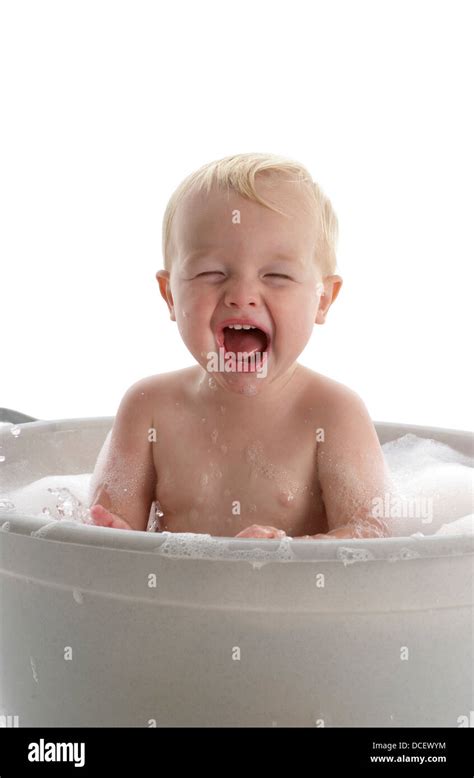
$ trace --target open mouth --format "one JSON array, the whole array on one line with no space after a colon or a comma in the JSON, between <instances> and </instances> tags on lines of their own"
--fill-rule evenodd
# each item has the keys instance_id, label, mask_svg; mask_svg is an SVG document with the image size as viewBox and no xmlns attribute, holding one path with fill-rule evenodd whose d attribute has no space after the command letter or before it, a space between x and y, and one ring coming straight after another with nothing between
<instances>
[{"instance_id":1,"label":"open mouth","mask_svg":"<svg viewBox=\"0 0 474 778\"><path fill-rule=\"evenodd\" d=\"M217 342L220 349L224 349L226 359L230 359L244 366L245 372L254 372L267 360L270 344L270 334L253 323L230 322L219 325L216 335Z\"/></svg>"},{"instance_id":2,"label":"open mouth","mask_svg":"<svg viewBox=\"0 0 474 778\"><path fill-rule=\"evenodd\" d=\"M267 349L268 343L268 339L265 333L260 328L256 327L245 329L239 325L225 326L223 331L224 339L223 343L227 353L231 352L238 356L239 353L249 355L257 353L263 354Z\"/></svg>"}]
</instances>

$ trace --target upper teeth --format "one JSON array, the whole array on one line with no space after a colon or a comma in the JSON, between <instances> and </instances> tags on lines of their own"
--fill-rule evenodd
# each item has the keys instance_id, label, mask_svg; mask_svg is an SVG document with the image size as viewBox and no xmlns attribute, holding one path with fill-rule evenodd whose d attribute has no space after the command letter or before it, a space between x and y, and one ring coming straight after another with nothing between
<instances>
[{"instance_id":1,"label":"upper teeth","mask_svg":"<svg viewBox=\"0 0 474 778\"><path fill-rule=\"evenodd\" d=\"M250 330L248 329L253 329L257 328L253 325L229 324L231 325L226 325L229 327L228 328L240 330L241 329Z\"/></svg>"}]
</instances>

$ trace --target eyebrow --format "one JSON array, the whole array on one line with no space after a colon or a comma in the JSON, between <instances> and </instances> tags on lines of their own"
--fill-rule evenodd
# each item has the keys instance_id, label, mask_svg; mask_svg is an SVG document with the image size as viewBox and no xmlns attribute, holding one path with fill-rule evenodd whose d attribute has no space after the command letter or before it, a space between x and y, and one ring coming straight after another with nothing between
<instances>
[{"instance_id":1,"label":"eyebrow","mask_svg":"<svg viewBox=\"0 0 474 778\"><path fill-rule=\"evenodd\" d=\"M200 248L202 249L192 251L186 254L183 259L183 265L187 265L194 261L204 258L208 257L210 253L214 250L211 246L207 248Z\"/></svg>"},{"instance_id":2,"label":"eyebrow","mask_svg":"<svg viewBox=\"0 0 474 778\"><path fill-rule=\"evenodd\" d=\"M186 258L194 258L213 250L215 250L216 246L208 245L209 246L204 245L197 249L194 249L186 253Z\"/></svg>"},{"instance_id":3,"label":"eyebrow","mask_svg":"<svg viewBox=\"0 0 474 778\"><path fill-rule=\"evenodd\" d=\"M274 261L295 262L300 262L300 258L299 256L278 252L274 254L273 254L271 258L273 262Z\"/></svg>"},{"instance_id":4,"label":"eyebrow","mask_svg":"<svg viewBox=\"0 0 474 778\"><path fill-rule=\"evenodd\" d=\"M202 258L214 258L209 255L213 252L219 251L214 246L193 251L185 255L183 262L184 264L188 264L193 261L196 261ZM270 250L269 255L269 262L276 261L295 263L295 262L300 263L301 257L296 255L287 254L279 252L273 254Z\"/></svg>"}]
</instances>

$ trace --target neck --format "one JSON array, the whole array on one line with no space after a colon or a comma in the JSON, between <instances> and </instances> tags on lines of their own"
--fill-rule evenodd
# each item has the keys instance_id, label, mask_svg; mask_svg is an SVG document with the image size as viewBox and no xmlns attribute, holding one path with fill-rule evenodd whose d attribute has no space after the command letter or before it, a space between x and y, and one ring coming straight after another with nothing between
<instances>
[{"instance_id":1,"label":"neck","mask_svg":"<svg viewBox=\"0 0 474 778\"><path fill-rule=\"evenodd\" d=\"M232 389L219 381L219 375L215 373L209 373L199 365L196 369L196 387L198 395L205 401L210 400L214 403L242 413L255 412L259 414L263 412L267 413L273 408L281 410L285 405L286 401L292 396L299 385L302 372L302 366L295 362L282 374L274 378L267 377L263 378L247 377L240 379L240 383Z\"/></svg>"}]
</instances>

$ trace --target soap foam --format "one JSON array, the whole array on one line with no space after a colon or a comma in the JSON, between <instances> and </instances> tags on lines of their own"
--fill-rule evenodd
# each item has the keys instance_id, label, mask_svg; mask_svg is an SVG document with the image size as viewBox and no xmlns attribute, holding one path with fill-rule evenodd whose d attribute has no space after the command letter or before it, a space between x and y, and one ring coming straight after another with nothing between
<instances>
[{"instance_id":1,"label":"soap foam","mask_svg":"<svg viewBox=\"0 0 474 778\"><path fill-rule=\"evenodd\" d=\"M392 535L397 537L408 536L419 532L424 535L441 534L450 534L449 525L463 517L463 531L472 532L472 521L467 521L473 513L473 459L434 439L419 438L411 433L381 446L397 492L408 502L415 502L422 506L429 502L432 515L420 517L413 515L400 518L391 518L388 522ZM460 525L453 529L453 534L460 534ZM441 532L442 526L447 528Z\"/></svg>"},{"instance_id":2,"label":"soap foam","mask_svg":"<svg viewBox=\"0 0 474 778\"><path fill-rule=\"evenodd\" d=\"M366 562L375 559L374 554L367 549L362 548L344 547L339 547L337 551L337 558L341 560L345 566L360 562Z\"/></svg>"},{"instance_id":3,"label":"soap foam","mask_svg":"<svg viewBox=\"0 0 474 778\"><path fill-rule=\"evenodd\" d=\"M408 498L432 499L433 515L428 523L421 518L393 518L389 520L392 535L396 537L421 536L434 534L445 535L474 534L473 487L473 459L440 442L409 434L381 446L398 493ZM90 524L90 513L88 508L91 474L48 476L8 493L0 493L0 526L4 532L11 527L6 520L17 515L48 517L52 521L36 533L41 537L51 534L57 522L70 521L77 524ZM258 567L272 560L288 560L292 558L289 538L284 538L275 551L237 547L234 539L230 547L228 540L207 535L188 533L161 533L168 536L158 551L166 556L187 556L191 558L224 558L247 559ZM270 479L284 477L285 473L275 471L262 458L262 451L258 446L246 452L251 464ZM353 562L346 554L343 560L347 565ZM157 526L150 522L148 529L153 532ZM210 475L215 478L222 473L215 471ZM153 515L154 502L149 516ZM291 484L297 492L298 485Z\"/></svg>"},{"instance_id":4,"label":"soap foam","mask_svg":"<svg viewBox=\"0 0 474 778\"><path fill-rule=\"evenodd\" d=\"M207 534L177 533L163 532L161 536L165 536L165 541L153 550L163 556L196 559L212 559L241 560L248 561L254 568L258 569L270 562L282 562L294 559L294 555L291 549L292 538L286 537L282 538L275 549L263 549L257 548L247 549L243 547L247 541L243 540L239 542L234 539L220 538L211 536Z\"/></svg>"}]
</instances>

